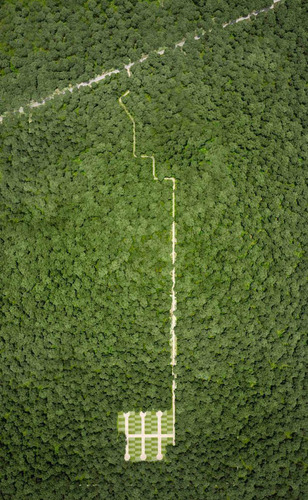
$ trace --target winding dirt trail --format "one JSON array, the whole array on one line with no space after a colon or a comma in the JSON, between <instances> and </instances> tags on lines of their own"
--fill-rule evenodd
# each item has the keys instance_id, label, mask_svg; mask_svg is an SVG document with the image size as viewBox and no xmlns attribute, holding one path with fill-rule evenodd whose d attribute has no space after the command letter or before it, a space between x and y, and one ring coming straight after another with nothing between
<instances>
[{"instance_id":1,"label":"winding dirt trail","mask_svg":"<svg viewBox=\"0 0 308 500\"><path fill-rule=\"evenodd\" d=\"M56 97L73 91L82 87L91 87L93 83L97 83L104 80L108 77L126 70L128 77L132 76L131 68L137 64L142 64L149 56L149 54L143 56L137 61L124 65L124 67L119 69L111 69L85 82L81 82L73 85L71 84L67 87L61 90L57 89L52 93L39 101L33 101L15 110L4 112L4 114L0 116L0 123L2 123L4 119L15 114L20 113L20 114L25 113L26 110L30 110L44 105ZM234 20L227 22L222 25L225 28L238 22L241 22L249 19L254 16L255 17L261 13L274 9L275 4L279 3L282 0L273 0L273 3L268 7L253 11L245 17L240 17ZM174 46L169 48L177 49L178 48L182 49L186 41L186 37L174 44ZM158 50L154 50L150 53L155 53L160 55L164 55L166 50L164 47ZM198 40L207 33L204 31L199 35L195 35L193 39Z\"/></svg>"}]
</instances>

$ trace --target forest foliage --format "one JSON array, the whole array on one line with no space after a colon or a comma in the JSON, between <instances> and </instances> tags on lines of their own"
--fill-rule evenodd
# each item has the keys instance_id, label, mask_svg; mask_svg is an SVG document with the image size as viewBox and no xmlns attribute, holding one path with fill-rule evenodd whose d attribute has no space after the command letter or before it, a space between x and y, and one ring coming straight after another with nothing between
<instances>
[{"instance_id":1,"label":"forest foliage","mask_svg":"<svg viewBox=\"0 0 308 500\"><path fill-rule=\"evenodd\" d=\"M307 356L304 307L307 302L305 247L307 241L307 84L305 6L300 0L287 0L268 13L224 29L220 24L251 10L251 2L202 1L124 2L59 2L49 0L5 2L1 7L2 110L14 109L43 94L134 59L154 48L169 46L163 56L152 53L143 64L134 66L131 79L123 72L103 82L55 98L43 107L5 118L1 126L1 252L3 261L1 324L1 454L0 491L3 499L155 499L303 499L307 494L307 443L304 436L306 387L304 365ZM176 177L177 269L177 334L176 446L169 446L166 461L136 464L124 462L125 437L116 433L117 412L171 408L171 377L169 335L171 223L172 190L162 177ZM155 154L159 182L153 182L150 160L132 157L132 126L117 100L129 88L126 104L136 120L137 154ZM212 31L195 41L195 31L212 25ZM187 40L182 50L171 45L185 34ZM265 7L256 0L254 8Z\"/></svg>"}]
</instances>

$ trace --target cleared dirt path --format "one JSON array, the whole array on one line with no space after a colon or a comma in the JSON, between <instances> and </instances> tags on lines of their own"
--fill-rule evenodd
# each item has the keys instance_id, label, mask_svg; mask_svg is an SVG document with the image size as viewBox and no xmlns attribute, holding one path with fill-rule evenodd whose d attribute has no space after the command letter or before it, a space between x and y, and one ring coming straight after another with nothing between
<instances>
[{"instance_id":1,"label":"cleared dirt path","mask_svg":"<svg viewBox=\"0 0 308 500\"><path fill-rule=\"evenodd\" d=\"M143 63L149 56L149 54L143 56L137 61L124 65L123 68L117 69L111 69L85 82L81 82L67 87L61 90L57 89L52 93L39 101L33 101L15 110L5 112L3 115L0 115L0 123L2 123L4 119L15 114L22 113L44 105L49 101L60 95L66 94L82 87L91 87L93 83L97 83L104 80L109 77L122 71L126 71L130 78L132 75L131 69L134 65ZM269 10L274 9L275 4L279 3L282 0L273 0L273 3L268 7L253 11L245 17L240 17L234 20L232 20L223 24L223 28L239 22L247 20ZM172 49L182 48L186 41L185 37L182 40L174 44L174 47L168 47ZM160 48L162 49L152 51L151 53L156 53L160 55L164 55L166 48ZM195 35L193 39L198 40L207 33L204 31L199 35Z\"/></svg>"}]
</instances>

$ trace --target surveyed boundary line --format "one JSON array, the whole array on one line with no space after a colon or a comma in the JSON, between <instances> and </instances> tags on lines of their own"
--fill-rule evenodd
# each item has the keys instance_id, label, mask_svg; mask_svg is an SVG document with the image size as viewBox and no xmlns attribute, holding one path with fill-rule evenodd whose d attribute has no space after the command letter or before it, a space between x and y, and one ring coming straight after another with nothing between
<instances>
[{"instance_id":1,"label":"surveyed boundary line","mask_svg":"<svg viewBox=\"0 0 308 500\"><path fill-rule=\"evenodd\" d=\"M141 461L146 459L145 448L145 437L158 438L158 450L157 459L160 460L163 458L161 447L161 440L165 437L172 437L173 446L175 443L175 400L176 380L177 374L173 371L176 364L177 339L175 334L176 320L175 312L177 307L176 292L175 288L176 282L176 254L175 250L176 244L176 224L175 220L176 206L175 195L176 185L176 181L175 177L164 177L163 180L172 182L172 224L171 228L172 250L171 255L172 265L171 278L172 284L170 298L171 296L170 319L170 339L171 353L172 379L172 434L167 433L162 433L161 428L161 423L162 411L156 412L158 425L157 434L149 433L145 435L145 417L146 413L140 412L142 428L142 433L129 434L129 423L128 421L130 412L124 413L126 442L125 460L129 460L130 456L129 451L129 439L133 437L135 438L142 437ZM136 125L135 120L123 102L122 99L128 95L131 91L127 90L118 100L120 105L124 110L132 123L133 129L133 156L137 159L136 150ZM148 158L152 160L152 173L154 182L159 180L156 174L155 156L142 154L139 157L144 159Z\"/></svg>"},{"instance_id":2,"label":"surveyed boundary line","mask_svg":"<svg viewBox=\"0 0 308 500\"><path fill-rule=\"evenodd\" d=\"M71 84L61 90L57 89L52 93L39 101L33 101L15 110L4 112L4 114L0 116L0 124L6 118L17 113L21 114L25 113L25 109L30 110L43 106L49 101L60 95L63 95L69 92L72 93L73 91L82 87L91 87L93 83L97 83L114 74L120 73L125 70L130 78L132 74L130 69L135 65L143 62L148 59L149 55L154 53L162 55L165 53L166 48L160 48L162 49L152 51L148 54L143 56L137 61L128 63L121 69L111 69L85 82L81 82L73 85ZM280 2L282 0L273 0L273 3L269 7L265 7L261 9L252 11L251 13L244 17L240 17L225 23L221 26L224 28L242 21L247 20L254 16L255 17L261 13L274 9L275 4ZM168 47L174 49L183 47L187 39L183 38L182 40L174 44L174 47ZM203 29L200 35L195 35L193 39L198 40L207 33Z\"/></svg>"}]
</instances>

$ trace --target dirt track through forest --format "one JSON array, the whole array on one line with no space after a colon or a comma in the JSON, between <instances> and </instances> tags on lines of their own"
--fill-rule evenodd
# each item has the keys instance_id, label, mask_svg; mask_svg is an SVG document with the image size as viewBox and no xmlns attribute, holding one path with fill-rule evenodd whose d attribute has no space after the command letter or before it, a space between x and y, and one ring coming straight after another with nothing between
<instances>
[{"instance_id":1,"label":"dirt track through forest","mask_svg":"<svg viewBox=\"0 0 308 500\"><path fill-rule=\"evenodd\" d=\"M70 85L62 90L57 89L50 95L38 101L33 101L15 110L5 112L3 115L0 115L0 124L6 118L17 113L25 113L25 108L30 110L44 105L49 101L55 98L56 96L66 94L82 87L92 86L93 83L97 83L114 74L116 74L124 70L125 70L130 78L132 74L131 69L134 65L144 62L150 55L143 55L138 61L127 64L121 69L111 69L93 78L86 82L81 82L74 85ZM280 2L282 0L273 0L273 3L268 7L253 11L245 17L240 17L234 20L232 20L223 24L223 28L241 21L248 20L253 16L255 17L261 13L274 9L275 4ZM180 41L174 44L174 48L182 48L186 41L185 37ZM150 53L156 53L160 55L164 55L166 49L163 48L158 50L154 50ZM203 31L200 35L195 35L193 39L198 40L207 33Z\"/></svg>"}]
</instances>

